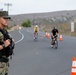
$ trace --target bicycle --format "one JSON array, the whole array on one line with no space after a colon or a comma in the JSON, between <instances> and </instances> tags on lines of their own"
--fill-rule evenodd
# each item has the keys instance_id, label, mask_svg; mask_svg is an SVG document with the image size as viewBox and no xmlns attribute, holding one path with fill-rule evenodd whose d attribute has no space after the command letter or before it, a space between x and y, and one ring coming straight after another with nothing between
<instances>
[{"instance_id":1,"label":"bicycle","mask_svg":"<svg viewBox=\"0 0 76 75\"><path fill-rule=\"evenodd\" d=\"M52 49L54 47L56 50L58 47L58 43L57 36L55 36L52 40L52 46L53 44Z\"/></svg>"},{"instance_id":2,"label":"bicycle","mask_svg":"<svg viewBox=\"0 0 76 75\"><path fill-rule=\"evenodd\" d=\"M38 41L38 33L36 31L34 41Z\"/></svg>"}]
</instances>

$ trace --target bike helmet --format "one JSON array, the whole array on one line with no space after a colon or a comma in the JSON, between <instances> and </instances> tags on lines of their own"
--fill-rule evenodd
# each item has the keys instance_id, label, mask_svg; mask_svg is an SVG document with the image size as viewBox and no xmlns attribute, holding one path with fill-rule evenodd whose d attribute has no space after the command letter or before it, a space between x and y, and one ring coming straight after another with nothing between
<instances>
[{"instance_id":1,"label":"bike helmet","mask_svg":"<svg viewBox=\"0 0 76 75\"><path fill-rule=\"evenodd\" d=\"M54 27L54 29L57 29L57 27Z\"/></svg>"},{"instance_id":2,"label":"bike helmet","mask_svg":"<svg viewBox=\"0 0 76 75\"><path fill-rule=\"evenodd\" d=\"M35 26L38 27L38 25Z\"/></svg>"}]
</instances>

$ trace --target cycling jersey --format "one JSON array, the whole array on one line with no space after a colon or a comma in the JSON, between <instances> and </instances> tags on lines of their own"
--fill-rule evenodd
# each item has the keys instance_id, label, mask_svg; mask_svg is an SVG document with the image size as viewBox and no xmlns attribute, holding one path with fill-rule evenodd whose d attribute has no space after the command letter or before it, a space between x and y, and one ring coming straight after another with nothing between
<instances>
[{"instance_id":1,"label":"cycling jersey","mask_svg":"<svg viewBox=\"0 0 76 75\"><path fill-rule=\"evenodd\" d=\"M35 27L34 30L34 32L38 32L38 27Z\"/></svg>"},{"instance_id":2,"label":"cycling jersey","mask_svg":"<svg viewBox=\"0 0 76 75\"><path fill-rule=\"evenodd\" d=\"M59 33L57 29L53 29L52 32L53 35L56 35L56 33Z\"/></svg>"}]
</instances>

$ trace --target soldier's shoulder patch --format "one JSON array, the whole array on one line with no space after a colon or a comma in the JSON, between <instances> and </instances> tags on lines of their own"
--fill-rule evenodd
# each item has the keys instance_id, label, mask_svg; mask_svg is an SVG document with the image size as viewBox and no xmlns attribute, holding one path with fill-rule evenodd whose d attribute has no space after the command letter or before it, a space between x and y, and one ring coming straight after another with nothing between
<instances>
[{"instance_id":1,"label":"soldier's shoulder patch","mask_svg":"<svg viewBox=\"0 0 76 75\"><path fill-rule=\"evenodd\" d=\"M3 36L2 32L0 32L0 36Z\"/></svg>"}]
</instances>

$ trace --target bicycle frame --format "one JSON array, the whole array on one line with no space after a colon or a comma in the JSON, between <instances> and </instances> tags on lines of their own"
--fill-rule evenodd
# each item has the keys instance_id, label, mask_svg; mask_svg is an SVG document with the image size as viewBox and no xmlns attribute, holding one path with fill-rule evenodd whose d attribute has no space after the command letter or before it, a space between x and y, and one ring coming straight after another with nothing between
<instances>
[{"instance_id":1,"label":"bicycle frame","mask_svg":"<svg viewBox=\"0 0 76 75\"><path fill-rule=\"evenodd\" d=\"M56 49L58 48L58 42L57 37L53 37L55 38L52 40L53 47Z\"/></svg>"},{"instance_id":2,"label":"bicycle frame","mask_svg":"<svg viewBox=\"0 0 76 75\"><path fill-rule=\"evenodd\" d=\"M38 39L38 34L39 33L35 32L35 39L33 40L37 41Z\"/></svg>"}]
</instances>

